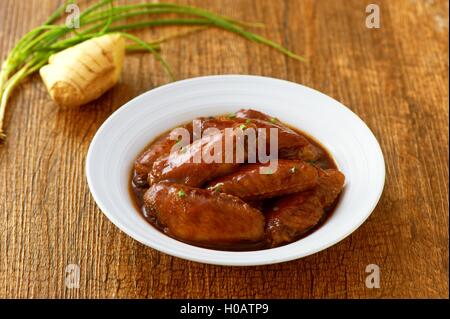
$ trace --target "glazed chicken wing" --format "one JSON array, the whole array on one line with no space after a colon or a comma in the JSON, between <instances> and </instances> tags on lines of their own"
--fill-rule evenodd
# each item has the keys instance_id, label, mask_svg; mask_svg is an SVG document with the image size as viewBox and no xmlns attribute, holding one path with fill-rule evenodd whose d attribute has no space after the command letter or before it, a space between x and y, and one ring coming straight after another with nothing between
<instances>
[{"instance_id":1,"label":"glazed chicken wing","mask_svg":"<svg viewBox=\"0 0 450 319\"><path fill-rule=\"evenodd\" d=\"M252 244L264 241L264 218L262 213L236 197L230 195L211 192L203 189L194 188L183 185L166 182L161 182L151 186L144 196L145 205L167 234L181 240L211 247L224 247L235 244Z\"/></svg>"},{"instance_id":2,"label":"glazed chicken wing","mask_svg":"<svg viewBox=\"0 0 450 319\"><path fill-rule=\"evenodd\" d=\"M251 127L258 133L257 129L265 129L267 145L266 148L266 154L270 146L270 129L274 128L278 129L278 145L279 153L281 158L291 158L295 159L304 157L307 160L314 159L315 152L308 140L280 123L273 123L260 119L231 118L225 117L218 117L216 118L200 118L202 135L207 129L214 128L224 131L227 128L233 128L238 126ZM147 186L147 180L156 181L163 179L170 179L179 180L181 170L176 169L174 173L172 169L179 166L180 163L187 160L186 156L179 154L169 154L173 147L178 142L168 133L162 136L140 155L135 162L135 169L136 175L133 181L139 186ZM179 169L191 171L194 174L198 174L198 178L194 178L186 176L184 183L192 186L200 186L207 179L229 173L237 165L221 165L211 164L204 167L204 163L191 163L192 165L182 165ZM188 153L201 151L200 142L194 142L186 149ZM193 127L191 123L183 127L192 133ZM151 171L153 176L148 176ZM163 177L159 178L160 173ZM299 156L300 153L304 155Z\"/></svg>"},{"instance_id":3,"label":"glazed chicken wing","mask_svg":"<svg viewBox=\"0 0 450 319\"><path fill-rule=\"evenodd\" d=\"M325 170L319 170L319 182L318 186L315 191L316 196L319 198L322 205L325 209L332 205L338 196L341 192L345 182L345 177L343 173L336 169L329 169Z\"/></svg>"},{"instance_id":4,"label":"glazed chicken wing","mask_svg":"<svg viewBox=\"0 0 450 319\"><path fill-rule=\"evenodd\" d=\"M232 128L236 126L237 125L245 124L246 121L244 119L240 119L232 118L224 116L219 116L221 117L201 118L200 117L201 123L201 128L202 132L207 129L212 128L216 128L219 130L223 130L227 128Z\"/></svg>"},{"instance_id":5,"label":"glazed chicken wing","mask_svg":"<svg viewBox=\"0 0 450 319\"><path fill-rule=\"evenodd\" d=\"M276 119L272 117L259 111L251 109L241 109L235 113L235 115L237 118L248 119L257 119L270 122L275 120Z\"/></svg>"},{"instance_id":6,"label":"glazed chicken wing","mask_svg":"<svg viewBox=\"0 0 450 319\"><path fill-rule=\"evenodd\" d=\"M150 185L163 180L168 180L194 187L200 187L206 182L217 177L229 174L240 164L235 161L236 155L236 143L232 142L231 150L226 150L227 130L222 130L215 134L206 135L176 152L172 152L168 155L156 161L149 175L149 181ZM237 137L238 131L243 132L241 128L233 126L230 136L233 141ZM216 149L218 156L217 161L212 158L216 153ZM227 159L227 152L231 153L231 160ZM243 160L245 160L245 154L242 154ZM209 156L209 160L204 160Z\"/></svg>"},{"instance_id":7,"label":"glazed chicken wing","mask_svg":"<svg viewBox=\"0 0 450 319\"><path fill-rule=\"evenodd\" d=\"M319 184L314 190L285 196L276 201L270 210L266 215L266 233L269 238L271 245L275 247L295 240L300 236L318 224L324 215L325 210L335 201L342 189L344 184L344 175L336 169L329 169L324 171L320 170L319 177Z\"/></svg>"},{"instance_id":8,"label":"glazed chicken wing","mask_svg":"<svg viewBox=\"0 0 450 319\"><path fill-rule=\"evenodd\" d=\"M291 242L295 240L302 234L306 232L319 223L324 213L321 203L317 196L314 196L312 192L306 192L289 195L277 201L268 213L266 213L266 231L270 242L273 247L279 246L283 244Z\"/></svg>"},{"instance_id":9,"label":"glazed chicken wing","mask_svg":"<svg viewBox=\"0 0 450 319\"><path fill-rule=\"evenodd\" d=\"M172 131L162 135L153 143L139 155L134 164L135 174L136 174L132 181L138 186L141 187L148 187L147 181L148 175L152 168L155 161L160 158L169 154L172 148L177 142L176 138L170 135L176 131L172 129ZM186 129L190 132L192 132L192 123L181 127Z\"/></svg>"},{"instance_id":10,"label":"glazed chicken wing","mask_svg":"<svg viewBox=\"0 0 450 319\"><path fill-rule=\"evenodd\" d=\"M176 141L170 139L170 135L169 133L162 136L157 140L136 159L134 166L136 175L134 176L133 180L135 184L142 187L146 186L148 174L152 168L153 164L158 158L167 154L171 151L170 150L176 142Z\"/></svg>"},{"instance_id":11,"label":"glazed chicken wing","mask_svg":"<svg viewBox=\"0 0 450 319\"><path fill-rule=\"evenodd\" d=\"M242 109L235 113L237 119L255 120L260 123L267 123L280 129L279 138L279 157L285 159L300 159L306 161L315 161L322 155L320 149L318 148L306 139L275 118L256 110L250 109Z\"/></svg>"},{"instance_id":12,"label":"glazed chicken wing","mask_svg":"<svg viewBox=\"0 0 450 319\"><path fill-rule=\"evenodd\" d=\"M273 122L258 118L245 118L220 116L220 117L202 119L202 129L213 127L220 129L223 129L234 126L237 124L242 125L253 125L255 129L264 130L266 137L266 141L267 145L270 145L270 129L277 129L278 137L278 149L282 149L290 147L303 147L309 144L309 141L277 120Z\"/></svg>"},{"instance_id":13,"label":"glazed chicken wing","mask_svg":"<svg viewBox=\"0 0 450 319\"><path fill-rule=\"evenodd\" d=\"M307 190L316 186L318 181L318 169L311 165L301 161L287 160L278 160L276 171L263 174L259 169L269 164L254 164L246 165L229 175L216 179L208 184L207 189L234 195L246 201L251 201L275 197L283 195Z\"/></svg>"},{"instance_id":14,"label":"glazed chicken wing","mask_svg":"<svg viewBox=\"0 0 450 319\"><path fill-rule=\"evenodd\" d=\"M276 118L268 115L262 112L252 109L241 109L234 114L236 118L241 119L249 119L254 120L254 119L263 121L271 123L283 128L289 131L294 131Z\"/></svg>"}]
</instances>

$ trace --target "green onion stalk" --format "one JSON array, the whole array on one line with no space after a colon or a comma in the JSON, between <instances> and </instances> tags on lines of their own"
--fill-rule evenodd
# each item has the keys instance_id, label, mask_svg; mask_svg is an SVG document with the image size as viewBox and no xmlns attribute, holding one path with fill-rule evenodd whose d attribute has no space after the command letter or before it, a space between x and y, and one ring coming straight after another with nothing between
<instances>
[{"instance_id":1,"label":"green onion stalk","mask_svg":"<svg viewBox=\"0 0 450 319\"><path fill-rule=\"evenodd\" d=\"M296 60L304 61L304 58L290 51L279 44L247 30L251 27L263 27L258 23L251 23L237 20L227 17L196 7L167 3L144 3L121 5L115 5L113 0L100 0L82 11L78 17L80 28L74 28L63 23L57 23L63 16L68 5L75 2L70 0L55 10L42 25L30 31L21 38L3 61L0 72L0 141L6 137L3 127L4 118L7 105L13 91L24 79L38 70L48 62L49 57L53 54L89 39L109 33L119 33L131 43L126 46L127 52L148 51L157 59L171 80L175 80L175 75L170 66L160 54L160 44L168 40L211 27L219 28L236 34L251 41L268 46ZM192 31L173 34L152 42L147 42L128 32L135 30L168 26L181 26L179 25L194 26ZM136 17L141 18L139 22L127 22L127 19ZM162 18L162 14L170 14L172 18Z\"/></svg>"}]
</instances>

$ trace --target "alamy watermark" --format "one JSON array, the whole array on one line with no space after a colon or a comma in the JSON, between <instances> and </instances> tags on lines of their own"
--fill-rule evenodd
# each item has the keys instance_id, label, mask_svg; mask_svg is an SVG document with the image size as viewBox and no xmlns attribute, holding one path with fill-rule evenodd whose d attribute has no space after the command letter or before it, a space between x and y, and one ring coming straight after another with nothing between
<instances>
[{"instance_id":1,"label":"alamy watermark","mask_svg":"<svg viewBox=\"0 0 450 319\"><path fill-rule=\"evenodd\" d=\"M65 268L65 280L64 280L66 288L70 289L79 288L80 286L80 266L77 264L68 264Z\"/></svg>"},{"instance_id":2,"label":"alamy watermark","mask_svg":"<svg viewBox=\"0 0 450 319\"><path fill-rule=\"evenodd\" d=\"M365 283L366 287L370 289L376 288L380 288L380 268L378 265L374 264L370 264L366 266L365 271L365 272L370 274L366 276Z\"/></svg>"},{"instance_id":3,"label":"alamy watermark","mask_svg":"<svg viewBox=\"0 0 450 319\"><path fill-rule=\"evenodd\" d=\"M65 11L69 15L66 17L66 21L65 23L67 27L71 29L75 29L80 28L80 8L75 4L70 4L66 6Z\"/></svg>"},{"instance_id":4,"label":"alamy watermark","mask_svg":"<svg viewBox=\"0 0 450 319\"><path fill-rule=\"evenodd\" d=\"M368 13L368 14L365 21L366 27L370 29L374 28L379 29L380 27L380 9L379 5L375 4L370 4L366 6L366 13Z\"/></svg>"}]
</instances>

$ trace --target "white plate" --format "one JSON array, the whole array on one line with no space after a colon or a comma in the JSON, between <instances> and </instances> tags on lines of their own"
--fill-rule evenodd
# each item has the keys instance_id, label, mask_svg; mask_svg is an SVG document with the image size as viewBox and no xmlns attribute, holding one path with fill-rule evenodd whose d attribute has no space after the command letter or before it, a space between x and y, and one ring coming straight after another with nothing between
<instances>
[{"instance_id":1,"label":"white plate","mask_svg":"<svg viewBox=\"0 0 450 319\"><path fill-rule=\"evenodd\" d=\"M89 187L98 206L113 223L128 235L145 245L174 256L199 262L224 265L256 265L278 263L307 256L332 246L356 230L368 217L375 207L382 193L385 177L385 165L381 149L374 135L361 119L339 102L319 92L304 86L282 80L264 77L240 75L221 75L195 78L168 84L145 93L127 103L108 118L95 135L87 154L86 171ZM336 210L324 225L307 237L285 246L266 250L243 252L231 252L206 249L186 244L166 236L146 222L133 205L129 190L129 179L134 159L151 140L163 132L197 117L230 113L241 108L253 108L269 114L308 133L320 141L333 155L340 169L346 175L346 185Z\"/></svg>"}]
</instances>

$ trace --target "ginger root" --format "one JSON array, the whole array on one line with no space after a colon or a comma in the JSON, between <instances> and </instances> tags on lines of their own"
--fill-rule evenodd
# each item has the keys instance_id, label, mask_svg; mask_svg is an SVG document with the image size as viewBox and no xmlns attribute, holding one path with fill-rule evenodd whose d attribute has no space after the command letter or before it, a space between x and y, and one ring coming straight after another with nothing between
<instances>
[{"instance_id":1,"label":"ginger root","mask_svg":"<svg viewBox=\"0 0 450 319\"><path fill-rule=\"evenodd\" d=\"M87 40L79 44L59 52L53 55L49 58L49 63L40 69L40 74L51 96L56 103L63 107L73 107L85 104L99 97L117 83L122 68L125 52L125 40L118 34L109 34Z\"/></svg>"}]
</instances>

